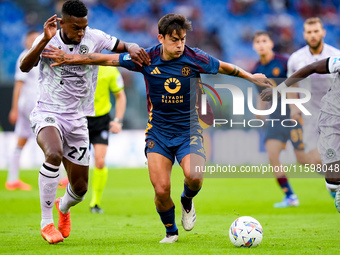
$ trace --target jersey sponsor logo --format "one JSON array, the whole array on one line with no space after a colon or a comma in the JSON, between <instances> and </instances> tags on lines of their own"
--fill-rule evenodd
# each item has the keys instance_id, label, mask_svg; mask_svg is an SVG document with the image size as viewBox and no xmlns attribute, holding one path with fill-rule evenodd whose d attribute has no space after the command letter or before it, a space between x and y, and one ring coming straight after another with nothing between
<instances>
[{"instance_id":1,"label":"jersey sponsor logo","mask_svg":"<svg viewBox=\"0 0 340 255\"><path fill-rule=\"evenodd\" d=\"M88 46L84 45L81 45L79 49L79 54L86 54L90 51L89 50Z\"/></svg>"},{"instance_id":2,"label":"jersey sponsor logo","mask_svg":"<svg viewBox=\"0 0 340 255\"><path fill-rule=\"evenodd\" d=\"M172 93L170 94L174 94L176 93L180 90L181 86L181 84L179 80L175 78L169 78L165 81L164 86L167 92Z\"/></svg>"},{"instance_id":3,"label":"jersey sponsor logo","mask_svg":"<svg viewBox=\"0 0 340 255\"><path fill-rule=\"evenodd\" d=\"M161 73L158 68L157 66L155 69L154 67L154 70L150 73L153 74L161 74Z\"/></svg>"},{"instance_id":4,"label":"jersey sponsor logo","mask_svg":"<svg viewBox=\"0 0 340 255\"><path fill-rule=\"evenodd\" d=\"M130 60L131 60L131 58L130 54L127 54L123 56L123 60L127 61Z\"/></svg>"},{"instance_id":5,"label":"jersey sponsor logo","mask_svg":"<svg viewBox=\"0 0 340 255\"><path fill-rule=\"evenodd\" d=\"M330 148L328 150L327 148L326 154L327 158L331 159L335 157L336 153L334 149Z\"/></svg>"},{"instance_id":6,"label":"jersey sponsor logo","mask_svg":"<svg viewBox=\"0 0 340 255\"><path fill-rule=\"evenodd\" d=\"M46 117L45 120L45 122L50 123L55 123L55 119L51 117Z\"/></svg>"},{"instance_id":7,"label":"jersey sponsor logo","mask_svg":"<svg viewBox=\"0 0 340 255\"><path fill-rule=\"evenodd\" d=\"M149 144L147 145L149 149L150 149L154 148L155 144L155 142L151 140L147 143Z\"/></svg>"},{"instance_id":8,"label":"jersey sponsor logo","mask_svg":"<svg viewBox=\"0 0 340 255\"><path fill-rule=\"evenodd\" d=\"M191 68L186 66L187 67L183 67L181 70L182 75L186 77L187 76L189 76L191 72Z\"/></svg>"},{"instance_id":9,"label":"jersey sponsor logo","mask_svg":"<svg viewBox=\"0 0 340 255\"><path fill-rule=\"evenodd\" d=\"M280 73L280 71L281 73L280 68L276 67L272 70L272 74L275 76L279 76Z\"/></svg>"}]
</instances>

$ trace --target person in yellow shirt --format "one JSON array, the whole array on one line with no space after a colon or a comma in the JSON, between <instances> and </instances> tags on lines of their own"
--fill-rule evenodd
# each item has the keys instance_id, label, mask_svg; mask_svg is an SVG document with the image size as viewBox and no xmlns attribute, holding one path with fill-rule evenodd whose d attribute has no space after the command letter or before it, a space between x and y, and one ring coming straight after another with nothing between
<instances>
[{"instance_id":1,"label":"person in yellow shirt","mask_svg":"<svg viewBox=\"0 0 340 255\"><path fill-rule=\"evenodd\" d=\"M92 213L102 213L104 212L100 207L102 195L107 182L108 170L105 164L105 157L107 152L109 132L118 133L122 130L123 118L126 107L126 96L124 90L124 83L120 73L116 67L108 66L100 66L99 69L94 103L95 109L95 117L87 117L90 141L94 149L95 165L92 183L92 198L90 204L90 209ZM110 90L115 97L115 117L112 122L109 112L112 106L110 100Z\"/></svg>"}]
</instances>

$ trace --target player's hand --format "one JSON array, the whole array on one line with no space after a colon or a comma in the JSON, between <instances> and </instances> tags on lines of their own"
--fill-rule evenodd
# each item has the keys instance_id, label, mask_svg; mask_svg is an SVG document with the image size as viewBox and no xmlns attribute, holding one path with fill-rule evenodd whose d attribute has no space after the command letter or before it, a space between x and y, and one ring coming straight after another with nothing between
<instances>
[{"instance_id":1,"label":"player's hand","mask_svg":"<svg viewBox=\"0 0 340 255\"><path fill-rule=\"evenodd\" d=\"M129 46L128 51L131 57L131 59L132 61L140 66L143 66L143 64L148 66L151 64L151 60L149 56L144 49L140 47L136 44L131 44L133 45Z\"/></svg>"},{"instance_id":2,"label":"player's hand","mask_svg":"<svg viewBox=\"0 0 340 255\"><path fill-rule=\"evenodd\" d=\"M18 110L12 109L11 109L9 113L9 118L8 116L9 122L13 125L15 125L18 117Z\"/></svg>"},{"instance_id":3,"label":"player's hand","mask_svg":"<svg viewBox=\"0 0 340 255\"><path fill-rule=\"evenodd\" d=\"M301 112L302 113L300 109L295 105L290 105L290 115L292 119L296 120L300 120L301 116Z\"/></svg>"},{"instance_id":4,"label":"player's hand","mask_svg":"<svg viewBox=\"0 0 340 255\"><path fill-rule=\"evenodd\" d=\"M272 88L266 88L268 89L264 89L260 94L261 100L264 101L270 101L272 100L273 90Z\"/></svg>"},{"instance_id":5,"label":"player's hand","mask_svg":"<svg viewBox=\"0 0 340 255\"><path fill-rule=\"evenodd\" d=\"M110 127L109 132L114 133L119 133L122 129L122 124L116 121L111 121L110 123Z\"/></svg>"},{"instance_id":6,"label":"player's hand","mask_svg":"<svg viewBox=\"0 0 340 255\"><path fill-rule=\"evenodd\" d=\"M60 49L57 48L51 45L48 45L50 46L46 47L42 54L42 57L50 58L54 60L56 62L52 64L51 63L50 67L64 65L62 64L66 64L66 59L70 56Z\"/></svg>"},{"instance_id":7,"label":"player's hand","mask_svg":"<svg viewBox=\"0 0 340 255\"><path fill-rule=\"evenodd\" d=\"M265 75L261 73L257 73L252 75L252 79L251 81L256 85L261 87L265 87L269 88L273 87L272 81L265 76Z\"/></svg>"},{"instance_id":8,"label":"player's hand","mask_svg":"<svg viewBox=\"0 0 340 255\"><path fill-rule=\"evenodd\" d=\"M44 24L44 37L48 40L50 40L56 34L57 30L57 21L61 21L61 18L57 18L57 15L55 14L47 20Z\"/></svg>"}]
</instances>

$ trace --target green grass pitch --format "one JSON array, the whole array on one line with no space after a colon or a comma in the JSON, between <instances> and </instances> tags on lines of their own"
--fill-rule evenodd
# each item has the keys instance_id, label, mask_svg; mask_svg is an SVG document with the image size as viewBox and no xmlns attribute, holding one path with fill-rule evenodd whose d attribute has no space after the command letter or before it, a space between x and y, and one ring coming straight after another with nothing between
<instances>
[{"instance_id":1,"label":"green grass pitch","mask_svg":"<svg viewBox=\"0 0 340 255\"><path fill-rule=\"evenodd\" d=\"M189 232L184 231L180 222L180 197L183 187L183 175L180 168L174 168L172 176L172 197L176 205L176 221L179 228L179 241L174 244L161 244L157 243L166 235L154 205L154 196L147 169L110 169L108 183L103 198L102 207L106 212L102 215L94 215L89 212L90 189L84 201L71 210L72 228L70 236L62 243L50 245L40 236L40 209L38 185L38 171L21 171L21 178L34 186L31 192L17 191L7 191L4 187L7 171L0 171L0 254L262 254L338 254L340 245L340 217L334 206L334 201L328 193L322 178L292 178L291 183L300 200L301 206L296 208L273 209L273 203L280 201L283 196L274 178L237 178L208 178L204 180L203 188L195 200L197 219L195 228ZM259 247L249 249L233 247L229 239L228 232L231 224L237 217L246 215L254 217L262 224L264 231L263 240ZM65 190L58 190L57 196L62 196ZM54 219L57 224L57 212L54 207Z\"/></svg>"}]
</instances>

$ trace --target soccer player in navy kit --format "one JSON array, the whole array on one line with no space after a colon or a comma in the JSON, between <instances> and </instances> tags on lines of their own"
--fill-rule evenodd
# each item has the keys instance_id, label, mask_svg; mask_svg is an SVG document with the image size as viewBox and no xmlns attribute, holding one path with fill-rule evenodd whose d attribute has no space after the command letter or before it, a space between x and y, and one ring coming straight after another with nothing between
<instances>
[{"instance_id":1,"label":"soccer player in navy kit","mask_svg":"<svg viewBox=\"0 0 340 255\"><path fill-rule=\"evenodd\" d=\"M285 148L286 141L290 140L293 145L295 154L298 162L302 164L310 163L310 159L304 151L304 145L302 137L302 128L299 122L295 127L285 127L281 125L274 125L270 124L266 126L265 145L271 166L279 168L281 165L279 159L280 152ZM253 46L260 58L253 70L256 73L262 73L269 78L274 78L273 83L281 83L287 76L287 65L288 59L282 55L276 54L273 50L274 44L270 37L269 33L265 31L259 31L254 35ZM285 194L283 201L274 204L274 207L279 208L299 205L299 201L290 184L284 172L280 171L281 172L274 172L277 181ZM269 118L279 120L280 122L285 119L290 119L290 109L288 105L286 107L286 116L281 115L281 97L279 97L276 110L271 114ZM266 108L266 102L262 101L259 96L258 99L257 109L262 110ZM260 94L264 88L257 86ZM258 116L256 117L260 118L263 116Z\"/></svg>"},{"instance_id":2,"label":"soccer player in navy kit","mask_svg":"<svg viewBox=\"0 0 340 255\"><path fill-rule=\"evenodd\" d=\"M192 229L196 221L195 209L192 200L197 194L201 188L203 180L203 173L196 173L190 172L190 163L201 166L205 164L202 130L198 121L198 115L195 107L190 106L190 102L196 102L196 93L195 84L190 82L190 78L199 78L201 73L221 73L241 77L261 86L269 87L270 82L261 75L253 75L231 64L223 62L198 49L194 49L185 45L186 31L191 29L191 23L182 15L168 14L161 18L158 24L159 33L158 37L160 44L146 50L151 59L151 65L141 67L132 62L129 54L112 55L99 54L69 55L54 47L49 48L50 52L45 52L43 56L52 58L56 61L51 66L73 63L71 64L119 65L130 70L143 73L145 79L147 94L149 117L146 130L146 142L145 151L148 161L150 179L155 191L155 202L157 211L166 229L166 236L160 243L172 243L178 241L178 231L175 221L175 207L170 195L170 181L172 166L176 157L184 173L184 190L181 197L182 213L182 224L184 229L188 231Z\"/></svg>"}]
</instances>

